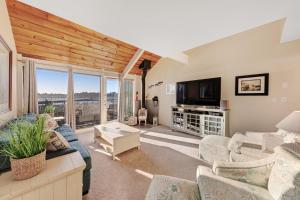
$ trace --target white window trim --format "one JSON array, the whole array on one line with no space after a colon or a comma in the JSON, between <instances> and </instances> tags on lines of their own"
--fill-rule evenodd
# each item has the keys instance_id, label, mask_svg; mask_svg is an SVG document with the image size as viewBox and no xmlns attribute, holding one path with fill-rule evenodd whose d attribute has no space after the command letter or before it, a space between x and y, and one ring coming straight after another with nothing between
<instances>
[{"instance_id":1,"label":"white window trim","mask_svg":"<svg viewBox=\"0 0 300 200\"><path fill-rule=\"evenodd\" d=\"M100 93L102 94L100 98L101 105L100 106L100 112L105 114L101 114L101 123L102 123L106 122L106 111L105 107L106 101L106 80L109 79L118 79L119 83L119 98L122 98L120 92L121 88L121 76L120 78L121 73L110 71L103 69L95 69L83 66L76 65L63 63L60 63L52 61L48 61L39 59L35 59L27 57L22 57L22 62L23 62L29 59L35 61L38 66L37 68L52 70L68 72L68 71L70 67L73 69L73 73L80 73L90 75L95 75L100 76ZM129 80L133 80L133 114L135 115L136 111L135 108L136 106L135 97L137 90L137 81L138 75L127 74L124 78L125 79ZM118 110L118 119L120 120L121 115L120 110L119 108ZM120 107L121 102L120 99L119 99L118 106ZM140 91L138 91L139 93L140 95ZM122 105L122 109L123 111L123 107Z\"/></svg>"}]
</instances>

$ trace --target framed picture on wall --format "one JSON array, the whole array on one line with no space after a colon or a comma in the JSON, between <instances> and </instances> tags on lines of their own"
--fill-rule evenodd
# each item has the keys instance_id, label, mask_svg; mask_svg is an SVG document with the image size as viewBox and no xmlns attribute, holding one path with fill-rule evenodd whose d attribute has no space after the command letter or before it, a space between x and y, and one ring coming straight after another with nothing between
<instances>
[{"instance_id":1,"label":"framed picture on wall","mask_svg":"<svg viewBox=\"0 0 300 200\"><path fill-rule=\"evenodd\" d=\"M235 82L235 95L238 96L267 96L269 92L269 74L267 73L263 74L248 75L242 76L237 76Z\"/></svg>"},{"instance_id":2,"label":"framed picture on wall","mask_svg":"<svg viewBox=\"0 0 300 200\"><path fill-rule=\"evenodd\" d=\"M12 51L2 37L0 35L0 113L3 113L8 112L11 110L11 106L12 84Z\"/></svg>"},{"instance_id":3,"label":"framed picture on wall","mask_svg":"<svg viewBox=\"0 0 300 200\"><path fill-rule=\"evenodd\" d=\"M166 84L166 93L167 95L176 94L176 84Z\"/></svg>"}]
</instances>

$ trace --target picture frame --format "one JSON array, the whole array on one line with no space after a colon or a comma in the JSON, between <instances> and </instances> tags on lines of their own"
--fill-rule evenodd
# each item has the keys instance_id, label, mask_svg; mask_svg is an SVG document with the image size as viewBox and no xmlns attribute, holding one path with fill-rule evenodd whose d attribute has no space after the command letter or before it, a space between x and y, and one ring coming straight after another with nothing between
<instances>
[{"instance_id":1,"label":"picture frame","mask_svg":"<svg viewBox=\"0 0 300 200\"><path fill-rule=\"evenodd\" d=\"M12 51L8 45L2 37L0 35L0 113L5 113L11 111L12 107Z\"/></svg>"},{"instance_id":2,"label":"picture frame","mask_svg":"<svg viewBox=\"0 0 300 200\"><path fill-rule=\"evenodd\" d=\"M176 84L168 83L170 84L166 84L166 94L169 95L176 94Z\"/></svg>"},{"instance_id":3,"label":"picture frame","mask_svg":"<svg viewBox=\"0 0 300 200\"><path fill-rule=\"evenodd\" d=\"M261 74L257 74L249 75L237 76L235 79L235 95L238 96L268 96L269 92L269 73L265 73Z\"/></svg>"}]
</instances>

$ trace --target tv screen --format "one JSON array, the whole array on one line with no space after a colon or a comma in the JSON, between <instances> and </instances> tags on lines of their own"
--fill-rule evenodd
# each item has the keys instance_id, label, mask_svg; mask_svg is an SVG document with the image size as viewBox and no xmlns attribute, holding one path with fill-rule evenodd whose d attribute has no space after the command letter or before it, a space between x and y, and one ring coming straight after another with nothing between
<instances>
[{"instance_id":1,"label":"tv screen","mask_svg":"<svg viewBox=\"0 0 300 200\"><path fill-rule=\"evenodd\" d=\"M191 81L179 82L176 85L176 103L178 104L193 105L220 106L221 91L221 78L214 78L210 79L195 80Z\"/></svg>"}]
</instances>

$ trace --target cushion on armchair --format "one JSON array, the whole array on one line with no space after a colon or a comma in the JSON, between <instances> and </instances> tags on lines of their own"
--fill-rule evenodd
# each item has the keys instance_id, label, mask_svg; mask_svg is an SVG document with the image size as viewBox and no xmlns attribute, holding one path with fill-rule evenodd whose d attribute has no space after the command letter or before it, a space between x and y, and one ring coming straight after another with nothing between
<instances>
[{"instance_id":1,"label":"cushion on armchair","mask_svg":"<svg viewBox=\"0 0 300 200\"><path fill-rule=\"evenodd\" d=\"M55 129L54 130L58 132L62 135L63 135L65 139L69 142L76 141L78 140L78 138L70 126L66 124L64 124Z\"/></svg>"},{"instance_id":2,"label":"cushion on armchair","mask_svg":"<svg viewBox=\"0 0 300 200\"><path fill-rule=\"evenodd\" d=\"M246 146L252 148L261 148L262 143L260 142L262 141L255 138L246 136L246 135L239 133L235 133L231 139L230 140L228 144L228 149L236 153L241 153L240 149L241 149L242 146Z\"/></svg>"},{"instance_id":3,"label":"cushion on armchair","mask_svg":"<svg viewBox=\"0 0 300 200\"><path fill-rule=\"evenodd\" d=\"M202 200L274 200L269 193L265 188L230 179L219 176L213 173L212 169L204 166L198 166L197 173L197 180Z\"/></svg>"},{"instance_id":4,"label":"cushion on armchair","mask_svg":"<svg viewBox=\"0 0 300 200\"><path fill-rule=\"evenodd\" d=\"M235 180L267 188L270 173L272 168L275 161L275 155L273 154L267 158L260 160L245 162L215 162L213 166L213 171L216 175Z\"/></svg>"},{"instance_id":5,"label":"cushion on armchair","mask_svg":"<svg viewBox=\"0 0 300 200\"><path fill-rule=\"evenodd\" d=\"M268 157L273 153L267 152L265 152L260 149L256 148L253 148L253 146L249 147L242 145L242 147L240 149L240 153L237 153L233 151L230 152L230 161L233 162L242 162L253 161L263 159Z\"/></svg>"},{"instance_id":6,"label":"cushion on armchair","mask_svg":"<svg viewBox=\"0 0 300 200\"><path fill-rule=\"evenodd\" d=\"M297 155L285 149L290 147L287 146L291 145L292 148L297 148L300 150L300 144L296 147L297 143L295 144L284 144L284 149L280 147L275 147L275 152L277 156L274 166L271 172L268 185L268 189L270 193L273 197L275 199L292 200L296 200L300 199L300 159Z\"/></svg>"}]
</instances>

